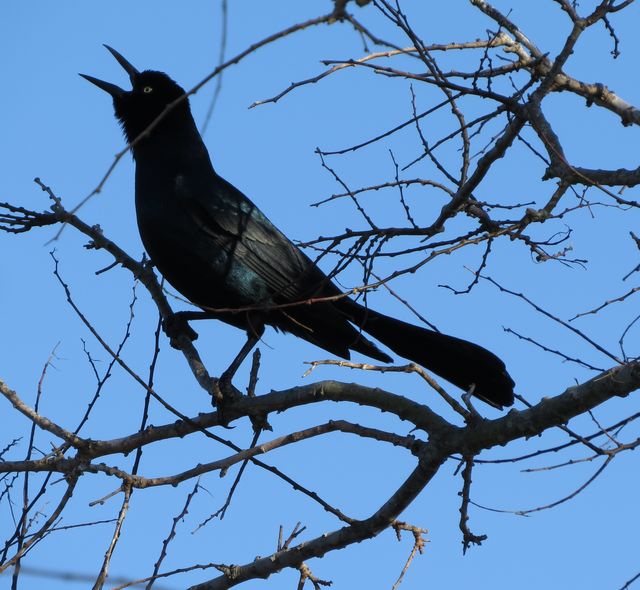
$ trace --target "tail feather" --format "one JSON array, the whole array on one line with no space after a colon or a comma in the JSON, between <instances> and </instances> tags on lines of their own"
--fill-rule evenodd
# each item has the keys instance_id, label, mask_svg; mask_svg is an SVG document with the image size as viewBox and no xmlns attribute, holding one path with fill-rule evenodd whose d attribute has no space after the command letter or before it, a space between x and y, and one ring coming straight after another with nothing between
<instances>
[{"instance_id":1,"label":"tail feather","mask_svg":"<svg viewBox=\"0 0 640 590\"><path fill-rule=\"evenodd\" d=\"M473 395L496 407L511 406L514 400L513 388L515 384L509 375L502 360L485 348L468 341L407 323L364 307L352 300L344 298L337 306L357 326L384 344L397 354L422 366L462 389L468 392L473 386Z\"/></svg>"},{"instance_id":2,"label":"tail feather","mask_svg":"<svg viewBox=\"0 0 640 590\"><path fill-rule=\"evenodd\" d=\"M392 359L352 325L343 314L330 303L319 303L314 305L294 307L290 310L280 310L270 318L269 323L275 327L296 335L332 353L345 359L350 359L350 349L359 352L369 357L385 363L392 362Z\"/></svg>"}]
</instances>

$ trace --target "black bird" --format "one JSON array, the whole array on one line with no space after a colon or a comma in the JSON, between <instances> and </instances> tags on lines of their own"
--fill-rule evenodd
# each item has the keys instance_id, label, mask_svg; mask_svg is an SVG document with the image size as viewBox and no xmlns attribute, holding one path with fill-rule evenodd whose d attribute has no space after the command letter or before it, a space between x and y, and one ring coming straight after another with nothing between
<instances>
[{"instance_id":1,"label":"black bird","mask_svg":"<svg viewBox=\"0 0 640 590\"><path fill-rule=\"evenodd\" d=\"M168 106L184 95L185 91L165 73L151 70L140 72L115 50L105 46L129 75L133 90L126 91L113 84L82 74L88 80L112 96L116 116L132 149L136 165L135 199L138 225L143 243L152 261L168 282L189 300L213 317L247 331L248 341L224 377L229 379L263 333L265 325L296 335L337 356L348 359L352 350L382 362L391 362L391 358L363 335L363 330L403 357L417 363L495 407L512 406L514 383L501 360L486 349L467 341L423 328L386 316L347 298L315 264L264 216L247 197L216 173L194 121L186 98L175 104L150 130L146 130ZM241 312L217 311L243 308ZM322 299L309 305L308 299Z\"/></svg>"}]
</instances>

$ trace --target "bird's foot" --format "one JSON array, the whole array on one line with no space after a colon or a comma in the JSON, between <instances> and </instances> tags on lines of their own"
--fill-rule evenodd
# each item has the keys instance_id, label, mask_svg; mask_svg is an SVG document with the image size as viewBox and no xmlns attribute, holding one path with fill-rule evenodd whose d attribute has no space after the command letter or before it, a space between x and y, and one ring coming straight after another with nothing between
<instances>
[{"instance_id":1,"label":"bird's foot","mask_svg":"<svg viewBox=\"0 0 640 590\"><path fill-rule=\"evenodd\" d=\"M227 407L243 395L231 382L232 376L224 373L217 379L213 378L212 399L212 405L216 408L219 418L220 425L227 427L230 420L228 416Z\"/></svg>"},{"instance_id":2,"label":"bird's foot","mask_svg":"<svg viewBox=\"0 0 640 590\"><path fill-rule=\"evenodd\" d=\"M229 401L233 401L243 396L242 393L231 383L232 375L228 375L224 372L219 379L215 380L214 388L217 400Z\"/></svg>"},{"instance_id":3,"label":"bird's foot","mask_svg":"<svg viewBox=\"0 0 640 590\"><path fill-rule=\"evenodd\" d=\"M228 409L229 405L241 398L245 396L232 384L231 380L233 376L229 371L225 371L218 379L213 379L212 398L212 402L218 413L220 425L227 427L230 420ZM248 417L250 418L254 432L257 434L262 431L272 431L273 429L268 420L268 413L251 413ZM249 399L255 396L249 394Z\"/></svg>"},{"instance_id":4,"label":"bird's foot","mask_svg":"<svg viewBox=\"0 0 640 590\"><path fill-rule=\"evenodd\" d=\"M198 334L190 326L187 319L183 316L182 312L177 312L166 318L163 324L163 328L168 337L169 337L171 346L179 350L182 349L181 343L182 337L186 338L191 342L195 341L198 337Z\"/></svg>"}]
</instances>

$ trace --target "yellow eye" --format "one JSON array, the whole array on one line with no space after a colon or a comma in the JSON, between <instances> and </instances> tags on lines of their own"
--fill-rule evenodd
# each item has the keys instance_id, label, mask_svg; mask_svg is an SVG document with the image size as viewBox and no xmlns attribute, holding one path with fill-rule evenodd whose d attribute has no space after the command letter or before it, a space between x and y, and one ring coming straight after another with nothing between
<instances>
[{"instance_id":1,"label":"yellow eye","mask_svg":"<svg viewBox=\"0 0 640 590\"><path fill-rule=\"evenodd\" d=\"M153 90L154 89L150 86L145 86L143 90L144 93L147 94L152 92Z\"/></svg>"}]
</instances>

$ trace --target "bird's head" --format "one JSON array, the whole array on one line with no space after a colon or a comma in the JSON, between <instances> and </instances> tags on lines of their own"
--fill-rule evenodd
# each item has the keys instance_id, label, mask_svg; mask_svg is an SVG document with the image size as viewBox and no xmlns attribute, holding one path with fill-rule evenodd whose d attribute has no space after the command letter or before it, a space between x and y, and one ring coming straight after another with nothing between
<instances>
[{"instance_id":1,"label":"bird's head","mask_svg":"<svg viewBox=\"0 0 640 590\"><path fill-rule=\"evenodd\" d=\"M118 52L109 46L104 45L128 74L133 88L128 91L110 83L85 74L79 74L84 78L108 93L113 99L115 114L121 124L128 141L132 142L142 133L170 106L172 107L158 123L158 126L166 126L178 121L183 121L185 116L191 118L189 103L186 97L177 103L172 104L185 95L185 90L163 72L148 70L140 72Z\"/></svg>"}]
</instances>

